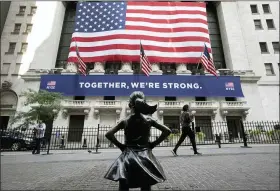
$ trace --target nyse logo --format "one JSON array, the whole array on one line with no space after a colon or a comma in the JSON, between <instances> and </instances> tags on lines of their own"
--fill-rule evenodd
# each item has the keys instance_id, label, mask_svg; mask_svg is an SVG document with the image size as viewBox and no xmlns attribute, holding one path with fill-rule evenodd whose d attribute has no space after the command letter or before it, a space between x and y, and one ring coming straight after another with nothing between
<instances>
[{"instance_id":1,"label":"nyse logo","mask_svg":"<svg viewBox=\"0 0 280 191\"><path fill-rule=\"evenodd\" d=\"M47 89L55 89L56 83L56 81L51 81L47 82L46 90Z\"/></svg>"},{"instance_id":2,"label":"nyse logo","mask_svg":"<svg viewBox=\"0 0 280 191\"><path fill-rule=\"evenodd\" d=\"M235 90L234 87L234 83L232 82L226 82L225 85L225 89L229 91L231 91Z\"/></svg>"}]
</instances>

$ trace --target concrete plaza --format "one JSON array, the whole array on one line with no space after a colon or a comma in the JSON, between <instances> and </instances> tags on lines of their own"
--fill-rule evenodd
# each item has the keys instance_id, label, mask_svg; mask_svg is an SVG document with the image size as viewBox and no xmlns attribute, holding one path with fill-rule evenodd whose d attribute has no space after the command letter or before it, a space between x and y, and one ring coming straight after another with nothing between
<instances>
[{"instance_id":1,"label":"concrete plaza","mask_svg":"<svg viewBox=\"0 0 280 191\"><path fill-rule=\"evenodd\" d=\"M220 149L214 145L209 146L199 146L199 151L204 154L201 156L194 156L190 147L183 147L179 148L178 157L173 157L170 151L172 148L157 148L153 151L164 168L168 180L164 183L153 186L153 190L279 190L279 145L249 145L253 148L240 148L240 145L223 145ZM101 154L89 154L87 150L73 151L51 151L49 155L32 155L28 152L5 152L1 153L1 190L117 190L119 184L104 179L103 177L109 167L120 153L117 149L100 150Z\"/></svg>"}]
</instances>

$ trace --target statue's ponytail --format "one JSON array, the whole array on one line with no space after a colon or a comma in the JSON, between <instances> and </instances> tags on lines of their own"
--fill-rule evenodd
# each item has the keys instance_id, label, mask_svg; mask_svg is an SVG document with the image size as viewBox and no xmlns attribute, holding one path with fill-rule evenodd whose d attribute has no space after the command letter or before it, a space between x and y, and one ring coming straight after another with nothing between
<instances>
[{"instance_id":1,"label":"statue's ponytail","mask_svg":"<svg viewBox=\"0 0 280 191\"><path fill-rule=\"evenodd\" d=\"M151 106L146 103L144 94L142 93L144 92L136 91L130 95L129 106L131 108L133 108L136 113L141 113L145 115L152 114L157 110L157 105Z\"/></svg>"},{"instance_id":2,"label":"statue's ponytail","mask_svg":"<svg viewBox=\"0 0 280 191\"><path fill-rule=\"evenodd\" d=\"M137 112L141 113L145 115L152 114L157 110L157 105L151 106L146 103L143 99L137 98L135 101L134 106L135 112Z\"/></svg>"}]
</instances>

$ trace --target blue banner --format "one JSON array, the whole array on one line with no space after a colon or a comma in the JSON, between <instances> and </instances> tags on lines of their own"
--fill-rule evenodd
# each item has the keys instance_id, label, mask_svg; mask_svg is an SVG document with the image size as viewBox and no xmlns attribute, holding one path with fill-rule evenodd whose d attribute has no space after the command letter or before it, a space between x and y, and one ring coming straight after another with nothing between
<instances>
[{"instance_id":1,"label":"blue banner","mask_svg":"<svg viewBox=\"0 0 280 191\"><path fill-rule=\"evenodd\" d=\"M55 92L60 92L66 96L129 96L134 91L143 91L148 96L173 96L180 97L184 96L201 97L244 97L241 87L240 78L235 76L222 76L218 77L210 76L195 76L173 75L153 75L148 77L143 75L90 75L86 76L76 75L42 75L40 89Z\"/></svg>"}]
</instances>

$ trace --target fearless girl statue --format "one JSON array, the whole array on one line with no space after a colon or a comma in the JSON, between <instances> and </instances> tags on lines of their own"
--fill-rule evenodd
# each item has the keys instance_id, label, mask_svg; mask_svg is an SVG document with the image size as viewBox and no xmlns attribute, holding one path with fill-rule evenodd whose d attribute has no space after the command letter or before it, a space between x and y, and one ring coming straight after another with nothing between
<instances>
[{"instance_id":1,"label":"fearless girl statue","mask_svg":"<svg viewBox=\"0 0 280 191\"><path fill-rule=\"evenodd\" d=\"M125 191L131 188L140 188L143 190L147 191L151 190L151 186L165 181L166 179L162 166L160 164L153 154L151 150L167 138L171 132L169 128L159 123L148 115L154 113L157 109L157 105L151 106L146 103L144 93L137 91L131 94L129 100L129 106L132 114L125 119L121 120L118 124L106 133L107 138L123 152L110 167L104 178L114 181L119 181L119 190ZM163 132L154 142L150 142L150 130L152 126ZM118 141L114 135L117 132L123 128L125 137L125 143L123 144Z\"/></svg>"}]
</instances>

